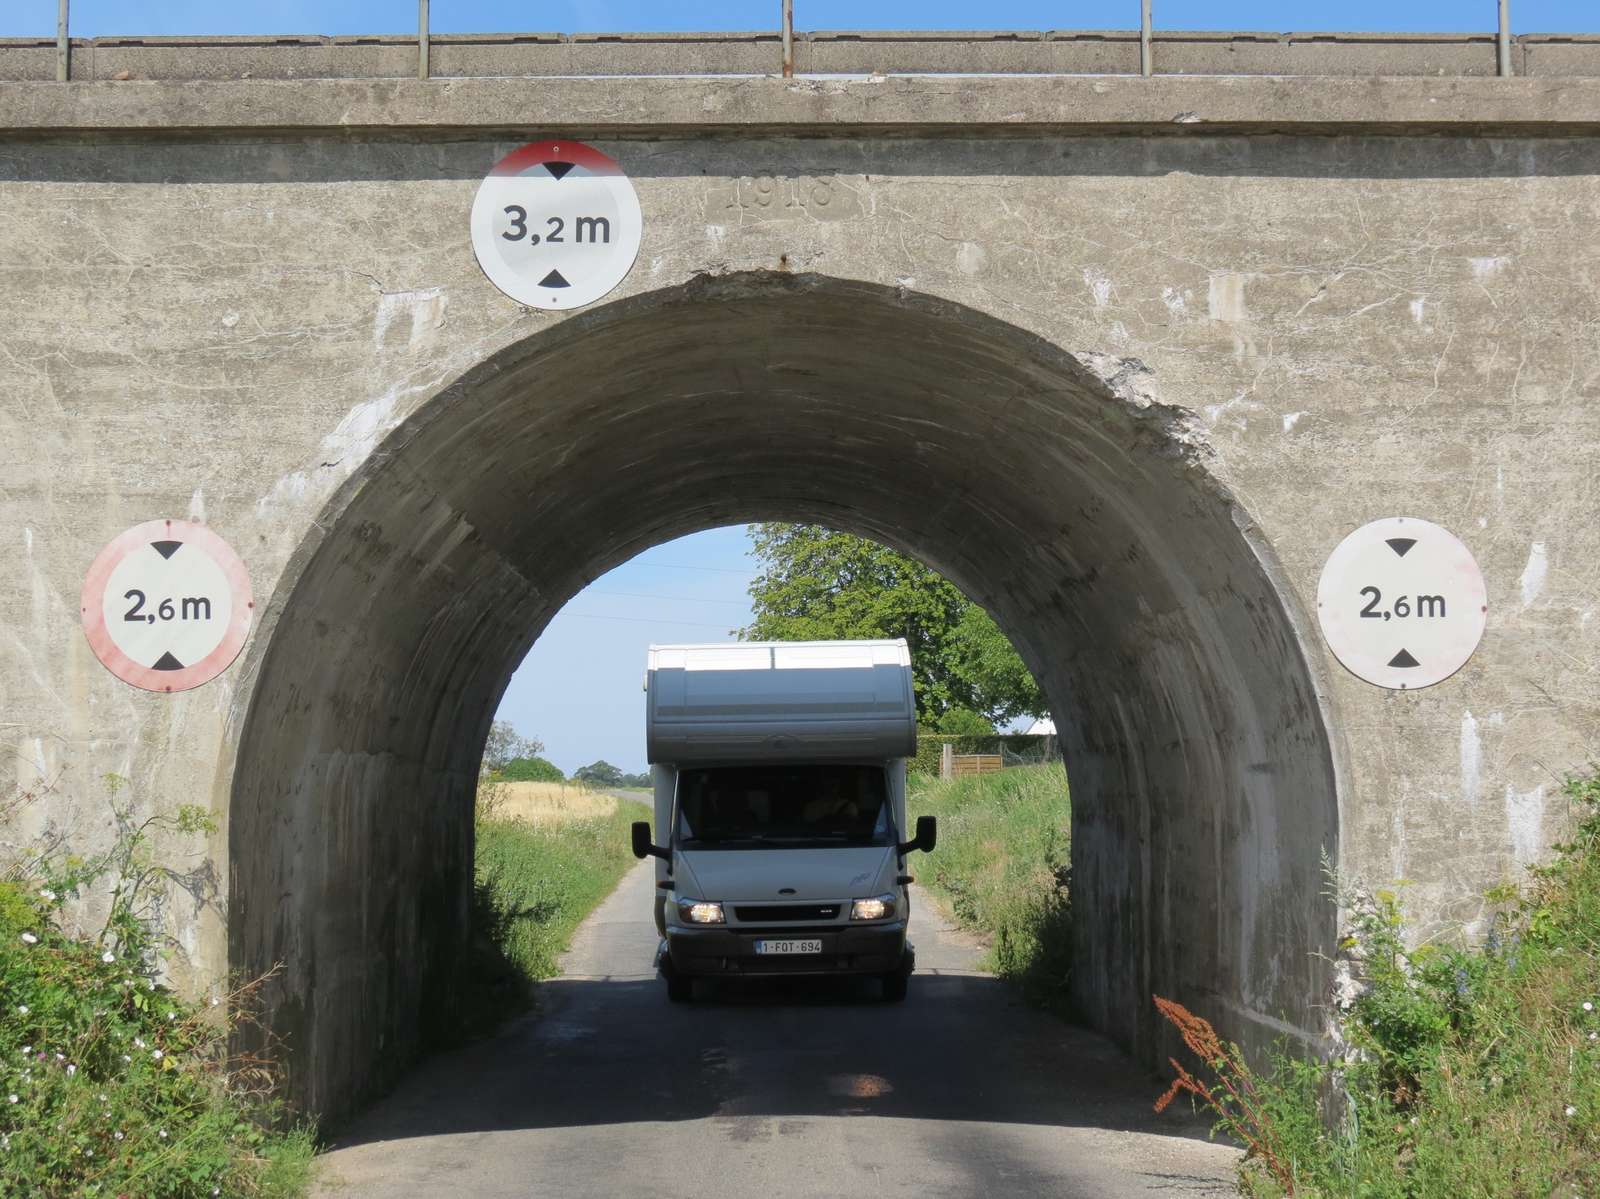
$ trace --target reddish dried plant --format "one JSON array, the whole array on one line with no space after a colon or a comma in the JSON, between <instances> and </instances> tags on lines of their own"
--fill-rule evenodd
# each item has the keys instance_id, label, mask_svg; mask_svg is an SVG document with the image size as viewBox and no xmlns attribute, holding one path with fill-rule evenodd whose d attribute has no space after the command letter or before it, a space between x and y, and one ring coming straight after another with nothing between
<instances>
[{"instance_id":1,"label":"reddish dried plant","mask_svg":"<svg viewBox=\"0 0 1600 1199\"><path fill-rule=\"evenodd\" d=\"M1296 1194L1293 1175L1252 1073L1237 1044L1223 1042L1209 1022L1173 1000L1152 996L1159 1012L1177 1029L1187 1048L1216 1076L1216 1086L1210 1086L1193 1075L1174 1058L1168 1058L1176 1077L1154 1105L1155 1112L1163 1112L1181 1092L1191 1093L1217 1116L1220 1127L1246 1144L1248 1158L1258 1159L1267 1169L1288 1197Z\"/></svg>"}]
</instances>

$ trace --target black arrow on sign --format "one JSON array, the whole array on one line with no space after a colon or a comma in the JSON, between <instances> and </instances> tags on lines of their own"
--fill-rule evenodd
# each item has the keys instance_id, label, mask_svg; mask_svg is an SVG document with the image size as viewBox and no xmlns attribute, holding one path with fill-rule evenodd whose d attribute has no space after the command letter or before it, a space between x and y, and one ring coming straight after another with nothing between
<instances>
[{"instance_id":1,"label":"black arrow on sign","mask_svg":"<svg viewBox=\"0 0 1600 1199\"><path fill-rule=\"evenodd\" d=\"M539 286L551 288L565 288L572 285L556 270L552 269L540 282Z\"/></svg>"},{"instance_id":2,"label":"black arrow on sign","mask_svg":"<svg viewBox=\"0 0 1600 1199\"><path fill-rule=\"evenodd\" d=\"M171 671L184 669L184 665L169 652L165 652L153 665L153 669L163 671Z\"/></svg>"},{"instance_id":3,"label":"black arrow on sign","mask_svg":"<svg viewBox=\"0 0 1600 1199\"><path fill-rule=\"evenodd\" d=\"M575 164L567 162L555 161L543 163L543 166L552 174L557 181L561 180L565 175L573 169Z\"/></svg>"},{"instance_id":4,"label":"black arrow on sign","mask_svg":"<svg viewBox=\"0 0 1600 1199\"><path fill-rule=\"evenodd\" d=\"M150 544L165 559L169 559L181 546L183 542L167 540L151 542Z\"/></svg>"},{"instance_id":5,"label":"black arrow on sign","mask_svg":"<svg viewBox=\"0 0 1600 1199\"><path fill-rule=\"evenodd\" d=\"M1400 538L1395 538L1391 539L1386 539L1386 543L1393 549L1397 556L1404 557L1409 550L1416 544L1416 539Z\"/></svg>"},{"instance_id":6,"label":"black arrow on sign","mask_svg":"<svg viewBox=\"0 0 1600 1199\"><path fill-rule=\"evenodd\" d=\"M1403 648L1388 662L1389 667L1404 668L1412 668L1417 667L1421 664Z\"/></svg>"}]
</instances>

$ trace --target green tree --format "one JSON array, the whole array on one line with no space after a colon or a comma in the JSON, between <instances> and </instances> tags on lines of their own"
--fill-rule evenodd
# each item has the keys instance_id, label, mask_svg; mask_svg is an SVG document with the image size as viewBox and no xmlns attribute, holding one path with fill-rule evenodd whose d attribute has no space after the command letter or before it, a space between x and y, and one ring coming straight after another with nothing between
<instances>
[{"instance_id":1,"label":"green tree","mask_svg":"<svg viewBox=\"0 0 1600 1199\"><path fill-rule=\"evenodd\" d=\"M500 772L500 776L507 781L561 782L566 778L559 767L541 756L512 758Z\"/></svg>"},{"instance_id":2,"label":"green tree","mask_svg":"<svg viewBox=\"0 0 1600 1199\"><path fill-rule=\"evenodd\" d=\"M575 780L599 787L613 787L620 786L623 780L623 772L617 767L602 759L576 770L572 776Z\"/></svg>"},{"instance_id":3,"label":"green tree","mask_svg":"<svg viewBox=\"0 0 1600 1199\"><path fill-rule=\"evenodd\" d=\"M934 726L948 709L966 709L992 721L1045 710L1039 689L994 622L944 577L922 563L872 541L815 524L765 523L752 526L753 553L763 567L750 588L755 620L738 634L749 640L837 640L904 637L910 647L919 719Z\"/></svg>"},{"instance_id":4,"label":"green tree","mask_svg":"<svg viewBox=\"0 0 1600 1199\"><path fill-rule=\"evenodd\" d=\"M951 636L951 646L958 672L969 681L977 694L984 702L983 711L993 722L1006 722L1022 715L1042 715L1048 708L1045 696L1007 637L985 610L969 602Z\"/></svg>"},{"instance_id":5,"label":"green tree","mask_svg":"<svg viewBox=\"0 0 1600 1199\"><path fill-rule=\"evenodd\" d=\"M511 760L519 758L532 758L543 752L545 746L539 739L522 737L509 721L495 720L492 724L483 753L481 769L486 772L502 771Z\"/></svg>"},{"instance_id":6,"label":"green tree","mask_svg":"<svg viewBox=\"0 0 1600 1199\"><path fill-rule=\"evenodd\" d=\"M951 707L941 714L934 729L935 733L958 736L985 736L994 734L996 730L992 722L979 713L967 708Z\"/></svg>"}]
</instances>

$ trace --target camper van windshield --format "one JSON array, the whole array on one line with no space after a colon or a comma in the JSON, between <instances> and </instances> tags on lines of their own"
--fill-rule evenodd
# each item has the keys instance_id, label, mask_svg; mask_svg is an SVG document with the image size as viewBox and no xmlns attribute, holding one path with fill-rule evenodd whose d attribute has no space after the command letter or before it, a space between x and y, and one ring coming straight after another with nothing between
<instances>
[{"instance_id":1,"label":"camper van windshield","mask_svg":"<svg viewBox=\"0 0 1600 1199\"><path fill-rule=\"evenodd\" d=\"M724 767L681 770L678 783L679 831L684 845L740 847L859 844L887 844L892 839L884 768L871 765L807 764Z\"/></svg>"}]
</instances>

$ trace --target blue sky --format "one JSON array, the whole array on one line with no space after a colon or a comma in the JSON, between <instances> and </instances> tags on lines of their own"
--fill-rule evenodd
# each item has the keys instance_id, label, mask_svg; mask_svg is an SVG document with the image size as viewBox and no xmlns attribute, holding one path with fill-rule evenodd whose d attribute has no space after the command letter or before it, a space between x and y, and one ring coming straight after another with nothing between
<instances>
[{"instance_id":1,"label":"blue sky","mask_svg":"<svg viewBox=\"0 0 1600 1199\"><path fill-rule=\"evenodd\" d=\"M703 532L652 548L600 578L574 598L548 626L515 675L501 703L500 716L547 744L547 756L567 772L602 757L630 772L644 769L643 682L648 644L723 640L751 619L747 590L754 566L744 525Z\"/></svg>"},{"instance_id":2,"label":"blue sky","mask_svg":"<svg viewBox=\"0 0 1600 1199\"><path fill-rule=\"evenodd\" d=\"M416 27L416 0L256 0L224 5L211 0L71 0L74 35L310 33L332 34L410 32ZM647 3L642 0L550 0L536 4L488 0L432 0L432 27L439 32L559 31L576 32L770 29L777 25L780 0L698 0L692 4ZM1189 29L1417 31L1466 32L1492 30L1496 25L1496 0L1155 0L1154 19L1158 28ZM803 29L1081 29L1132 28L1138 24L1138 0L986 0L982 5L941 0L794 0L797 27ZM1512 0L1513 28L1519 32L1600 32L1600 3L1595 0ZM0 36L54 36L56 0L5 0L0 9Z\"/></svg>"}]
</instances>

